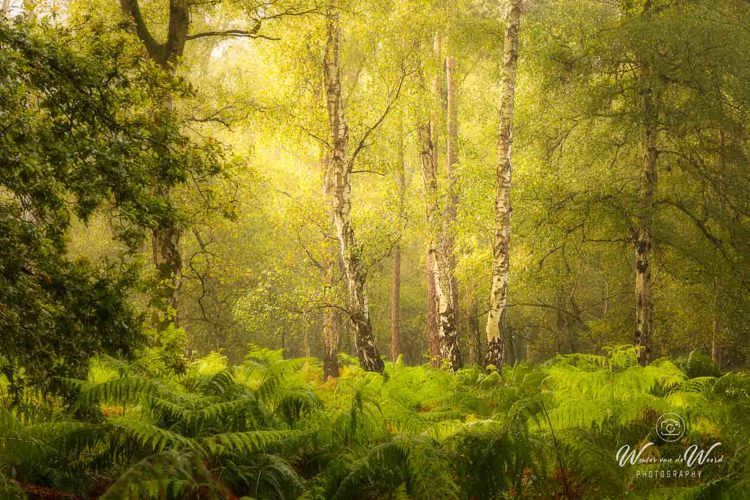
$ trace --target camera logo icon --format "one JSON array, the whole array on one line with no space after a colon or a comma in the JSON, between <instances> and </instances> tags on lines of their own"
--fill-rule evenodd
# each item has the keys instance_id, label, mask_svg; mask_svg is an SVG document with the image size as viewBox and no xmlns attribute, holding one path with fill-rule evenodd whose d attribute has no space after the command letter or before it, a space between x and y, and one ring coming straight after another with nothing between
<instances>
[{"instance_id":1,"label":"camera logo icon","mask_svg":"<svg viewBox=\"0 0 750 500\"><path fill-rule=\"evenodd\" d=\"M656 424L656 433L664 442L676 442L684 436L686 432L686 425L684 420L678 413L669 412L660 416Z\"/></svg>"}]
</instances>

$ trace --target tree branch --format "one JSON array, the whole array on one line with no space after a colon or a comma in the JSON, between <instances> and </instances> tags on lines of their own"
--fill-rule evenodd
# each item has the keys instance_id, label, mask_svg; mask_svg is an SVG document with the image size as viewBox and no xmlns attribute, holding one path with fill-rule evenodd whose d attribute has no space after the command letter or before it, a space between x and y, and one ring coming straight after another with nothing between
<instances>
[{"instance_id":1,"label":"tree branch","mask_svg":"<svg viewBox=\"0 0 750 500\"><path fill-rule=\"evenodd\" d=\"M685 207L680 203L670 200L663 199L656 202L657 205L666 205L674 208L688 217L706 238L709 242L713 244L714 246L728 262L733 262L725 252L721 239L711 233L709 229L706 226L705 222L701 220L693 214Z\"/></svg>"},{"instance_id":2,"label":"tree branch","mask_svg":"<svg viewBox=\"0 0 750 500\"><path fill-rule=\"evenodd\" d=\"M375 123L367 129L361 138L348 163L349 172L351 173L356 158L361 151L367 146L366 142L369 137L383 122L390 112L393 106L398 99L404 82L406 78L407 74L406 70L402 68L401 76L394 92L389 92L389 98L386 106L383 112Z\"/></svg>"},{"instance_id":3,"label":"tree branch","mask_svg":"<svg viewBox=\"0 0 750 500\"><path fill-rule=\"evenodd\" d=\"M144 44L150 56L161 63L165 61L165 45L159 44L151 34L146 24L139 7L138 0L120 0L120 4L123 11L134 21L137 35Z\"/></svg>"},{"instance_id":4,"label":"tree branch","mask_svg":"<svg viewBox=\"0 0 750 500\"><path fill-rule=\"evenodd\" d=\"M275 41L280 39L257 33L257 29L248 31L244 30L230 29L232 30L215 31L211 31L187 35L185 39L189 41L202 38L215 37L225 37L246 38L272 40Z\"/></svg>"}]
</instances>

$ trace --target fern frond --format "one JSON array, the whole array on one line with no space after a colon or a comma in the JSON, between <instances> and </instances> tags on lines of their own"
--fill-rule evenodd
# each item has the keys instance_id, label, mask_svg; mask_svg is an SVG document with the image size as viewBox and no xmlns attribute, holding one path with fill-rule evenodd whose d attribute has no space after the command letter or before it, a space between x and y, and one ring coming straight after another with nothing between
<instances>
[{"instance_id":1,"label":"fern frond","mask_svg":"<svg viewBox=\"0 0 750 500\"><path fill-rule=\"evenodd\" d=\"M242 462L226 459L225 464L218 476L222 482L231 486L233 490L246 492L254 498L273 499L280 500L298 498L305 488L304 482L295 469L283 458L277 455L260 453L254 455L250 461Z\"/></svg>"},{"instance_id":2,"label":"fern frond","mask_svg":"<svg viewBox=\"0 0 750 500\"><path fill-rule=\"evenodd\" d=\"M103 402L121 404L134 403L138 403L141 399L158 391L158 387L152 380L140 376L130 375L124 377L111 380L98 384L84 384L81 388L78 398L80 404L84 406L89 406L94 404Z\"/></svg>"},{"instance_id":3,"label":"fern frond","mask_svg":"<svg viewBox=\"0 0 750 500\"><path fill-rule=\"evenodd\" d=\"M212 455L220 455L232 453L239 453L250 454L265 451L277 445L287 443L291 443L303 434L298 431L283 430L285 431L268 430L262 431L238 432L230 432L215 434L201 439L201 443Z\"/></svg>"},{"instance_id":4,"label":"fern frond","mask_svg":"<svg viewBox=\"0 0 750 500\"><path fill-rule=\"evenodd\" d=\"M143 420L131 417L113 417L108 419L109 424L115 428L121 430L127 435L136 440L138 444L150 452L155 453L160 453L166 450L192 449L197 447L196 443L189 439L177 433L159 427Z\"/></svg>"},{"instance_id":5,"label":"fern frond","mask_svg":"<svg viewBox=\"0 0 750 500\"><path fill-rule=\"evenodd\" d=\"M178 499L188 497L189 493L201 493L200 498L220 500L227 497L227 490L212 479L211 474L204 463L197 455L184 451L169 450L158 454L149 456L127 469L107 490L100 498L104 500L137 499Z\"/></svg>"}]
</instances>

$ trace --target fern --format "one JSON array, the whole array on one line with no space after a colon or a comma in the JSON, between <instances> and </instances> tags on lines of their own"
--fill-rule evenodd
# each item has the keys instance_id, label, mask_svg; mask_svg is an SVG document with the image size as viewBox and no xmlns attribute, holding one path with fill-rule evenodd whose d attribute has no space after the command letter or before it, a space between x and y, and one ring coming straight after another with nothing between
<instances>
[{"instance_id":1,"label":"fern","mask_svg":"<svg viewBox=\"0 0 750 500\"><path fill-rule=\"evenodd\" d=\"M235 454L239 453L246 454L250 454L265 451L277 444L284 442L288 443L292 440L298 438L301 434L297 431L285 431L265 430L261 431L220 433L204 438L200 442L212 455Z\"/></svg>"},{"instance_id":2,"label":"fern","mask_svg":"<svg viewBox=\"0 0 750 500\"><path fill-rule=\"evenodd\" d=\"M140 376L130 375L96 384L92 384L86 383L82 384L80 392L78 397L78 401L81 406L90 406L99 403L112 403L121 404L136 403L140 401L143 396L155 393L158 391L157 385L151 380Z\"/></svg>"},{"instance_id":3,"label":"fern","mask_svg":"<svg viewBox=\"0 0 750 500\"><path fill-rule=\"evenodd\" d=\"M750 487L750 378L743 373L689 377L674 363L663 359L644 369L636 364L633 348L621 347L605 355L562 355L540 366L523 364L488 373L471 368L454 374L430 368L387 364L387 378L351 367L343 370L340 379L323 383L310 376L311 360L283 360L274 352L257 351L241 366L229 367L221 357L195 364L182 376L152 377L136 366L98 364L89 380L70 380L67 385L77 393L76 404L67 409L48 406L26 411L0 409L0 496L23 496L23 490L106 498L238 498L244 496L267 499L392 498L616 498L628 489L637 497L672 498L740 498ZM724 443L725 463L714 466L704 482L665 488L646 482L632 484L626 471L613 458L618 444L657 440L653 428L660 413L677 410L688 422L687 441ZM658 443L659 450L668 455L682 446Z\"/></svg>"},{"instance_id":4,"label":"fern","mask_svg":"<svg viewBox=\"0 0 750 500\"><path fill-rule=\"evenodd\" d=\"M225 490L213 481L210 472L196 455L189 453L171 450L157 454L149 456L128 468L107 490L100 498L104 500L137 499L177 499L193 497L221 499L225 497Z\"/></svg>"},{"instance_id":5,"label":"fern","mask_svg":"<svg viewBox=\"0 0 750 500\"><path fill-rule=\"evenodd\" d=\"M195 445L193 441L177 433L138 419L130 417L117 417L107 420L114 428L123 432L128 437L125 439L133 439L142 447L151 453L160 453L166 450L175 450L195 448Z\"/></svg>"}]
</instances>

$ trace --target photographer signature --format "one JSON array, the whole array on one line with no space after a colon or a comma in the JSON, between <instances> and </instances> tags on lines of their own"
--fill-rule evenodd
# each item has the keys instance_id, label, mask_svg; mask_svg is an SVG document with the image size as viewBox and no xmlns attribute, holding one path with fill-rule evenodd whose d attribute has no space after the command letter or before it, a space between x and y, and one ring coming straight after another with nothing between
<instances>
[{"instance_id":1,"label":"photographer signature","mask_svg":"<svg viewBox=\"0 0 750 500\"><path fill-rule=\"evenodd\" d=\"M723 462L723 455L719 456L712 456L712 452L722 445L721 441L713 444L708 448L701 448L696 444L691 445L686 448L682 456L675 458L671 458L648 456L644 458L644 452L655 444L652 442L646 442L640 449L636 449L627 444L620 447L617 452L615 457L621 468L627 465L644 464L667 463L675 463L684 464L690 468L696 465L704 465L708 463L719 463Z\"/></svg>"}]
</instances>

